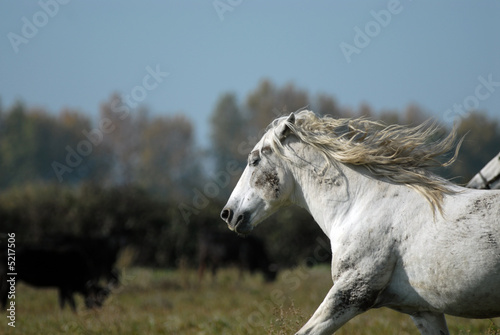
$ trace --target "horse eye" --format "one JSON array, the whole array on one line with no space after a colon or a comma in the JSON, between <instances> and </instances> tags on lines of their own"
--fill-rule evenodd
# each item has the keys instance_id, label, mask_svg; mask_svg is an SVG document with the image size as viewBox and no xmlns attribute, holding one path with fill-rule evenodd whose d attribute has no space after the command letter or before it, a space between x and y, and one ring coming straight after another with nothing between
<instances>
[{"instance_id":1,"label":"horse eye","mask_svg":"<svg viewBox=\"0 0 500 335\"><path fill-rule=\"evenodd\" d=\"M251 166L257 166L260 160L260 158L253 158L255 159L250 159L248 163Z\"/></svg>"},{"instance_id":2,"label":"horse eye","mask_svg":"<svg viewBox=\"0 0 500 335\"><path fill-rule=\"evenodd\" d=\"M248 158L248 163L250 166L254 166L258 165L258 164L260 160L260 155L258 151L254 151L252 152L251 152Z\"/></svg>"}]
</instances>

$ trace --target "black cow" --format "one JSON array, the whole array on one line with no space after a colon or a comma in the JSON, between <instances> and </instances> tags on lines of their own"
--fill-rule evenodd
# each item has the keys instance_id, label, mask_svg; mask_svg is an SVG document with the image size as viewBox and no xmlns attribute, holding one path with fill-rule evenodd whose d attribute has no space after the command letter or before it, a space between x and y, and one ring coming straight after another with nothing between
<instances>
[{"instance_id":1,"label":"black cow","mask_svg":"<svg viewBox=\"0 0 500 335\"><path fill-rule=\"evenodd\" d=\"M93 277L95 271L89 258L79 247L62 247L58 248L40 247L31 247L17 248L15 256L15 262L16 282L21 281L37 287L54 287L59 289L59 300L60 306L62 309L67 301L72 309L76 312L76 306L73 294L78 293L82 294L85 299L85 303L88 308L100 307L110 290L101 287ZM6 306L8 295L8 288L3 284L1 295L2 307ZM6 280L8 270L4 266L0 275L2 281Z\"/></svg>"},{"instance_id":2,"label":"black cow","mask_svg":"<svg viewBox=\"0 0 500 335\"><path fill-rule=\"evenodd\" d=\"M83 237L62 234L44 238L44 244L59 247L76 247L83 251L87 256L92 265L92 279L99 281L102 279L106 281L109 286L115 286L119 284L119 272L115 267L116 262L121 248L124 245L123 238L119 237Z\"/></svg>"},{"instance_id":3,"label":"black cow","mask_svg":"<svg viewBox=\"0 0 500 335\"><path fill-rule=\"evenodd\" d=\"M277 273L276 267L270 263L264 244L261 240L254 236L240 237L233 233L208 232L200 233L199 242L199 278L202 279L206 266L210 266L213 276L215 277L217 269L221 266L230 264L237 265L240 270L240 276L244 269L248 270L252 273L258 270L262 272L266 281L271 281L275 280Z\"/></svg>"}]
</instances>

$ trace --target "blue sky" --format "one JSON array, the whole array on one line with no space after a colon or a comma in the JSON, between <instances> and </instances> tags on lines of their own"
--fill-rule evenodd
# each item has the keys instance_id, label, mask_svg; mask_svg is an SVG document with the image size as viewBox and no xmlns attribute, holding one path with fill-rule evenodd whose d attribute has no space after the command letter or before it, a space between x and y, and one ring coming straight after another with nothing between
<instances>
[{"instance_id":1,"label":"blue sky","mask_svg":"<svg viewBox=\"0 0 500 335\"><path fill-rule=\"evenodd\" d=\"M64 108L73 108L97 118L99 105L115 91L123 95L133 94L155 114L185 113L195 124L199 141L206 141L209 130L208 121L217 100L222 93L235 92L241 101L265 77L280 86L290 82L314 95L321 92L333 95L341 106L356 108L364 102L378 111L383 109L402 110L410 103L415 103L435 117L450 122L460 117L460 113L448 112L456 104L476 106L493 117L500 119L500 1L425 1L421 0L381 1L304 1L285 0L147 1L48 0L32 1L1 1L0 8L0 99L4 109L20 99L30 106L40 106L57 113ZM156 86L152 78L147 79L150 89L141 91L149 69L167 73ZM346 58L345 45L351 46L350 53Z\"/></svg>"}]
</instances>

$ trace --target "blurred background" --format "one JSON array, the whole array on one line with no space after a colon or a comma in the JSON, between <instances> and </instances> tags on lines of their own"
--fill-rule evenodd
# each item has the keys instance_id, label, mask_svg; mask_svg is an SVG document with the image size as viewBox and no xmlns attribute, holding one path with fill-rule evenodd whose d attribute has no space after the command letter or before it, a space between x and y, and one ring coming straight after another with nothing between
<instances>
[{"instance_id":1,"label":"blurred background","mask_svg":"<svg viewBox=\"0 0 500 335\"><path fill-rule=\"evenodd\" d=\"M39 0L1 2L0 8L0 232L16 232L18 243L36 243L56 234L83 236L123 236L134 250L133 264L175 268L181 263L196 267L197 235L204 230L226 230L218 215L246 163L246 155L272 119L306 106L317 113L343 117L365 116L391 123L416 124L433 117L448 131L456 123L461 134L468 133L457 162L449 169L438 173L463 185L500 150L500 3L496 1L376 1L332 2L215 0L195 3L183 1L97 1ZM265 222L254 232L265 239L271 259L284 266L295 265L310 256L322 234L306 213L297 209L282 211Z\"/></svg>"}]
</instances>

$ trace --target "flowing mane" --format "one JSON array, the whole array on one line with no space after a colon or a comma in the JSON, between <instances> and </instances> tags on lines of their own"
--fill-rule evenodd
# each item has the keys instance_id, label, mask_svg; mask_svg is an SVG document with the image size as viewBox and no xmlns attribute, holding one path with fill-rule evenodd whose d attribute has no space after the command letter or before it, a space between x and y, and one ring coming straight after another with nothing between
<instances>
[{"instance_id":1,"label":"flowing mane","mask_svg":"<svg viewBox=\"0 0 500 335\"><path fill-rule=\"evenodd\" d=\"M343 163L364 166L374 175L399 184L403 184L414 189L424 196L431 205L434 212L436 208L442 213L442 202L443 194L454 194L451 184L428 171L429 167L449 166L456 158L461 142L457 143L456 129L454 129L444 138L439 139L440 128L433 122L428 121L416 127L411 127L399 125L386 125L381 122L373 121L362 118L350 119L335 119L328 116L318 117L313 112L306 110L295 113L296 120L293 124L286 121L286 117L279 118L273 121L269 128L275 128L285 122L292 133L305 143L315 148L331 163L335 161ZM271 130L273 146L279 154L283 150L279 136ZM436 159L441 156L452 151L456 149L453 157L443 163Z\"/></svg>"}]
</instances>

